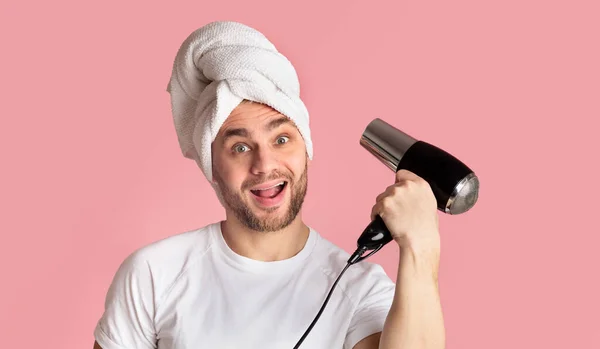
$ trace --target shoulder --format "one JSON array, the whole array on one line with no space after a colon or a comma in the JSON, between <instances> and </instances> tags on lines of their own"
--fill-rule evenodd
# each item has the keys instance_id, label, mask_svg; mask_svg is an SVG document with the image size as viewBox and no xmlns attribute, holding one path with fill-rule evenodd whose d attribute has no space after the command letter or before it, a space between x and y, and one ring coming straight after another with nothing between
<instances>
[{"instance_id":1,"label":"shoulder","mask_svg":"<svg viewBox=\"0 0 600 349\"><path fill-rule=\"evenodd\" d=\"M125 258L122 264L134 267L148 267L154 270L174 268L181 267L188 263L193 262L211 248L212 240L211 235L214 224L210 224L200 228L176 234L140 247Z\"/></svg>"},{"instance_id":2,"label":"shoulder","mask_svg":"<svg viewBox=\"0 0 600 349\"><path fill-rule=\"evenodd\" d=\"M120 343L117 347L140 348L148 348L154 346L156 340L155 325L156 312L164 296L168 294L169 290L192 265L197 264L211 247L211 236L214 229L214 224L198 229L177 234L149 244L138 249L129 254L121 263L114 275L106 294L103 314L97 325L95 332L96 339L104 348L111 347L116 347L114 343Z\"/></svg>"},{"instance_id":3,"label":"shoulder","mask_svg":"<svg viewBox=\"0 0 600 349\"><path fill-rule=\"evenodd\" d=\"M155 268L174 266L180 264L184 264L202 255L211 248L212 242L212 235L215 223L200 228L176 234L143 246L133 252L127 257L126 261L136 264L147 264Z\"/></svg>"},{"instance_id":4,"label":"shoulder","mask_svg":"<svg viewBox=\"0 0 600 349\"><path fill-rule=\"evenodd\" d=\"M212 247L212 235L215 223L200 228L176 234L143 246L129 254L120 264L115 274L111 287L116 288L122 287L128 284L141 286L146 285L151 287L155 297L159 298L174 282L192 266L199 262L202 258Z\"/></svg>"}]
</instances>

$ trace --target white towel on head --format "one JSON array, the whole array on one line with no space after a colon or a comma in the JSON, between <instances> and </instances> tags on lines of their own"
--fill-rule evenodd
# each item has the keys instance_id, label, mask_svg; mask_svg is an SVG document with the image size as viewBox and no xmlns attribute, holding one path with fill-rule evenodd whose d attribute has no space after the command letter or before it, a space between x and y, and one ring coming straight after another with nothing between
<instances>
[{"instance_id":1,"label":"white towel on head","mask_svg":"<svg viewBox=\"0 0 600 349\"><path fill-rule=\"evenodd\" d=\"M313 154L309 125L309 114L300 96L299 82L295 69L289 60L277 50L273 44L260 32L244 24L228 21L221 21L210 23L196 30L187 37L178 51L173 64L172 75L167 88L171 96L172 113L180 147L184 156L196 161L209 181L212 179L211 145L224 121L238 104L245 99L265 104L291 119L296 125L305 142L308 156L311 160Z\"/></svg>"}]
</instances>

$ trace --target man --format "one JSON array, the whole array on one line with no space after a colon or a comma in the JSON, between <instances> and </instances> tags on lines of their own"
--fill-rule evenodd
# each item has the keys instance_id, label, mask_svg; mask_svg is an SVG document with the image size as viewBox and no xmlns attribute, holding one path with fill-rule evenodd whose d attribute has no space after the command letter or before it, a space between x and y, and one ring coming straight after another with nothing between
<instances>
[{"instance_id":1,"label":"man","mask_svg":"<svg viewBox=\"0 0 600 349\"><path fill-rule=\"evenodd\" d=\"M308 115L299 97L298 81L292 66L263 35L251 28L235 22L215 22L200 28L184 42L176 57L169 88L178 138L184 155L196 161L213 187L226 212L226 220L198 229L169 237L134 251L120 266L107 294L104 313L95 330L95 349L272 348L293 348L316 315L333 283L347 262L349 254L326 240L302 220L301 209L307 189L307 172L312 155ZM436 202L428 183L412 173L400 170L395 182L376 198L370 217L381 216L400 248L397 284L393 284L380 266L366 261L351 266L340 280L325 310L301 347L315 349L444 348L444 326L437 285L440 246Z\"/></svg>"}]
</instances>

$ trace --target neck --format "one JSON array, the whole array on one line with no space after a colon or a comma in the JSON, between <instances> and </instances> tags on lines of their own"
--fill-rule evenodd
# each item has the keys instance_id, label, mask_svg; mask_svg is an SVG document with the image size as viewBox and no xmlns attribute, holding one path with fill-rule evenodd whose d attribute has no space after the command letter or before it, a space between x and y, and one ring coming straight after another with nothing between
<instances>
[{"instance_id":1,"label":"neck","mask_svg":"<svg viewBox=\"0 0 600 349\"><path fill-rule=\"evenodd\" d=\"M249 229L233 216L228 214L227 219L221 222L221 228L225 241L232 250L238 254L251 259L262 261L277 261L287 259L292 257L302 250L308 238L310 230L308 226L302 221L300 213L291 224L282 230L270 232L260 232Z\"/></svg>"}]
</instances>

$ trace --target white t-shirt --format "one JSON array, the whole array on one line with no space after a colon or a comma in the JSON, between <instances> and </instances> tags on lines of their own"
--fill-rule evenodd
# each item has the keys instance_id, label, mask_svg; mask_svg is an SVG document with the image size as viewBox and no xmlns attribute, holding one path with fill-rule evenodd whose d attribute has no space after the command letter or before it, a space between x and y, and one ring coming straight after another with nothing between
<instances>
[{"instance_id":1,"label":"white t-shirt","mask_svg":"<svg viewBox=\"0 0 600 349\"><path fill-rule=\"evenodd\" d=\"M333 283L346 264L349 254L324 238L311 228L308 240L301 252L286 260L271 262L256 261L237 254L227 245L221 233L220 223L213 223L202 228L172 236L145 246L131 254L120 266L109 288L105 303L105 310L94 331L95 339L103 349L237 349L246 348L277 349L292 349L314 319ZM394 296L395 285L380 266L365 260L349 267L339 281L322 315L300 347L308 349L349 349L366 336L381 331Z\"/></svg>"}]
</instances>

